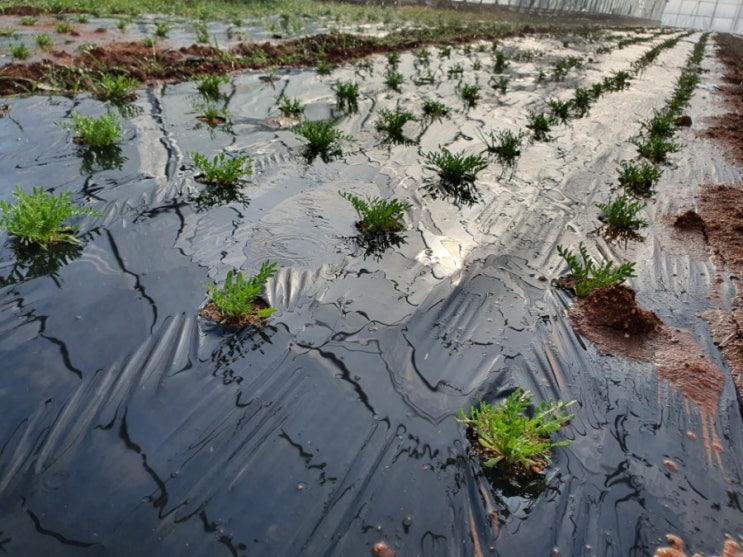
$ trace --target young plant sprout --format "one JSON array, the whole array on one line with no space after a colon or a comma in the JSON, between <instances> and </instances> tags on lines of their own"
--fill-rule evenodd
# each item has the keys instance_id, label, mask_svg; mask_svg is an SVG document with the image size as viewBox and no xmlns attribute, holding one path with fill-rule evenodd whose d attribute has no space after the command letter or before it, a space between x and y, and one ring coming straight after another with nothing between
<instances>
[{"instance_id":1,"label":"young plant sprout","mask_svg":"<svg viewBox=\"0 0 743 557\"><path fill-rule=\"evenodd\" d=\"M463 151L455 154L441 146L439 152L429 152L425 158L427 164L425 168L434 172L439 176L438 190L429 188L433 193L434 197L439 193L445 197L453 199L457 204L462 203L470 206L479 200L480 196L475 183L479 172L487 168L488 162L486 158L480 155L466 155Z\"/></svg>"},{"instance_id":2,"label":"young plant sprout","mask_svg":"<svg viewBox=\"0 0 743 557\"><path fill-rule=\"evenodd\" d=\"M401 73L394 70L388 70L385 76L385 85L390 89L398 93L402 91L401 86L404 81L404 77Z\"/></svg>"},{"instance_id":3,"label":"young plant sprout","mask_svg":"<svg viewBox=\"0 0 743 557\"><path fill-rule=\"evenodd\" d=\"M359 84L357 82L349 81L338 81L335 86L336 96L336 106L339 111L350 113L358 113Z\"/></svg>"},{"instance_id":4,"label":"young plant sprout","mask_svg":"<svg viewBox=\"0 0 743 557\"><path fill-rule=\"evenodd\" d=\"M649 196L652 192L655 185L661 176L662 171L653 165L646 162L641 163L638 165L632 163L622 162L620 165L618 182L623 188L636 196L643 197Z\"/></svg>"},{"instance_id":5,"label":"young plant sprout","mask_svg":"<svg viewBox=\"0 0 743 557\"><path fill-rule=\"evenodd\" d=\"M241 177L252 174L252 159L246 155L238 156L228 159L224 152L220 152L211 160L199 153L194 153L192 157L196 166L202 173L196 178L202 182L210 185L227 188L235 187Z\"/></svg>"},{"instance_id":6,"label":"young plant sprout","mask_svg":"<svg viewBox=\"0 0 743 557\"><path fill-rule=\"evenodd\" d=\"M123 75L115 75L108 73L102 73L94 82L93 95L100 100L108 100L117 103L124 103L136 99L135 89L139 86L139 82L134 78Z\"/></svg>"},{"instance_id":7,"label":"young plant sprout","mask_svg":"<svg viewBox=\"0 0 743 557\"><path fill-rule=\"evenodd\" d=\"M277 264L266 260L262 265L257 275L245 279L241 271L229 270L223 288L219 289L212 285L206 285L207 294L213 301L200 312L201 316L227 326L238 327L243 327L256 324L272 315L277 310L260 301L259 297L264 284L277 273Z\"/></svg>"},{"instance_id":8,"label":"young plant sprout","mask_svg":"<svg viewBox=\"0 0 743 557\"><path fill-rule=\"evenodd\" d=\"M476 107L477 103L481 98L480 94L481 88L477 85L466 84L462 86L460 92L460 96L464 102L465 108L469 109Z\"/></svg>"},{"instance_id":9,"label":"young plant sprout","mask_svg":"<svg viewBox=\"0 0 743 557\"><path fill-rule=\"evenodd\" d=\"M401 202L397 199L387 200L377 197L368 197L364 200L348 192L344 192L340 195L350 202L356 211L359 219L355 226L360 232L381 233L399 232L405 229L402 220L405 212L412 208L411 204Z\"/></svg>"},{"instance_id":10,"label":"young plant sprout","mask_svg":"<svg viewBox=\"0 0 743 557\"><path fill-rule=\"evenodd\" d=\"M554 118L549 116L542 112L538 113L533 112L528 114L528 123L525 128L532 130L532 140L539 141L549 141L550 139L549 132L551 131L551 127L554 123Z\"/></svg>"},{"instance_id":11,"label":"young plant sprout","mask_svg":"<svg viewBox=\"0 0 743 557\"><path fill-rule=\"evenodd\" d=\"M635 277L634 270L635 262L628 262L617 266L609 261L599 267L589 255L587 249L581 242L579 246L580 261L575 254L559 245L557 247L558 254L565 260L569 267L576 296L584 297L599 288L610 285L622 283L629 278Z\"/></svg>"},{"instance_id":12,"label":"young plant sprout","mask_svg":"<svg viewBox=\"0 0 743 557\"><path fill-rule=\"evenodd\" d=\"M112 146L121 136L121 130L118 118L112 112L108 112L96 118L92 117L84 116L77 113L72 113L73 123L56 123L59 127L73 131L75 142L86 145L93 148L103 148Z\"/></svg>"},{"instance_id":13,"label":"young plant sprout","mask_svg":"<svg viewBox=\"0 0 743 557\"><path fill-rule=\"evenodd\" d=\"M220 100L223 96L220 90L220 85L225 85L230 83L230 79L228 76L220 75L202 75L197 77L196 86L197 93L208 100Z\"/></svg>"},{"instance_id":14,"label":"young plant sprout","mask_svg":"<svg viewBox=\"0 0 743 557\"><path fill-rule=\"evenodd\" d=\"M659 164L668 163L668 154L678 152L681 147L678 143L673 142L656 135L652 135L647 138L635 138L633 141L637 148L639 155L654 163Z\"/></svg>"},{"instance_id":15,"label":"young plant sprout","mask_svg":"<svg viewBox=\"0 0 743 557\"><path fill-rule=\"evenodd\" d=\"M550 106L551 115L561 123L564 124L570 119L571 102L567 101L561 101L557 99L553 99L548 102L549 108Z\"/></svg>"},{"instance_id":16,"label":"young plant sprout","mask_svg":"<svg viewBox=\"0 0 743 557\"><path fill-rule=\"evenodd\" d=\"M338 129L332 121L322 121L316 122L304 121L293 128L294 133L303 137L307 142L304 152L305 159L311 164L318 155L326 163L342 155L341 141L348 140L349 142L352 138L344 134Z\"/></svg>"},{"instance_id":17,"label":"young plant sprout","mask_svg":"<svg viewBox=\"0 0 743 557\"><path fill-rule=\"evenodd\" d=\"M414 122L419 119L409 112L393 112L386 109L382 109L379 114L379 119L376 123L376 130L383 135L382 144L394 144L407 145L414 144L416 141L404 135L404 126L409 122Z\"/></svg>"},{"instance_id":18,"label":"young plant sprout","mask_svg":"<svg viewBox=\"0 0 743 557\"><path fill-rule=\"evenodd\" d=\"M515 165L516 161L521 154L521 148L524 135L521 131L515 133L508 129L491 132L488 137L483 136L482 139L485 145L487 152L494 154L498 163L506 167L511 167Z\"/></svg>"},{"instance_id":19,"label":"young plant sprout","mask_svg":"<svg viewBox=\"0 0 743 557\"><path fill-rule=\"evenodd\" d=\"M425 99L423 105L423 117L430 120L439 120L448 115L450 110L447 106L440 102L428 99Z\"/></svg>"},{"instance_id":20,"label":"young plant sprout","mask_svg":"<svg viewBox=\"0 0 743 557\"><path fill-rule=\"evenodd\" d=\"M475 443L474 448L486 468L498 467L508 475L527 477L544 471L551 461L551 452L554 448L570 445L570 440L554 442L551 437L572 419L574 415L565 413L565 409L577 401L561 402L544 401L535 407L531 404L532 392L517 389L500 405L494 406L481 401L479 407L471 408L469 415L460 409L460 418L456 421L467 425L469 439Z\"/></svg>"},{"instance_id":21,"label":"young plant sprout","mask_svg":"<svg viewBox=\"0 0 743 557\"><path fill-rule=\"evenodd\" d=\"M648 225L647 221L638 217L638 213L645 207L642 203L633 199L630 195L624 194L607 203L597 203L596 207L602 211L602 217L599 218L604 222L612 229L616 231L636 231Z\"/></svg>"},{"instance_id":22,"label":"young plant sprout","mask_svg":"<svg viewBox=\"0 0 743 557\"><path fill-rule=\"evenodd\" d=\"M283 116L299 119L305 113L305 106L301 103L299 99L290 99L282 95L278 98L279 109Z\"/></svg>"},{"instance_id":23,"label":"young plant sprout","mask_svg":"<svg viewBox=\"0 0 743 557\"><path fill-rule=\"evenodd\" d=\"M102 217L102 214L89 208L80 208L72 205L70 191L55 196L41 188L34 187L30 195L25 192L17 184L13 195L16 200L16 204L11 204L4 200L0 200L0 209L3 213L0 219L0 228L4 228L24 246L35 244L45 249L57 243L79 243L79 239L75 235L76 225L64 225L65 220L78 216L89 216Z\"/></svg>"}]
</instances>

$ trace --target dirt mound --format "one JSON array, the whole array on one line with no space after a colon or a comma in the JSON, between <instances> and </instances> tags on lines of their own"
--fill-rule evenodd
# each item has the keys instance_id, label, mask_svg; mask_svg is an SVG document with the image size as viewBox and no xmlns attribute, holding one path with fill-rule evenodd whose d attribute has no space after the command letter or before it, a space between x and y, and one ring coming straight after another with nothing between
<instances>
[{"instance_id":1,"label":"dirt mound","mask_svg":"<svg viewBox=\"0 0 743 557\"><path fill-rule=\"evenodd\" d=\"M705 222L699 214L692 210L689 210L677 217L674 221L673 226L678 229L685 230L698 230L704 232L706 229Z\"/></svg>"},{"instance_id":2,"label":"dirt mound","mask_svg":"<svg viewBox=\"0 0 743 557\"><path fill-rule=\"evenodd\" d=\"M631 335L645 334L655 331L661 323L660 319L652 312L643 309L636 303L634 290L624 285L614 284L596 290L579 302L584 316L592 325L599 327L606 327Z\"/></svg>"}]
</instances>

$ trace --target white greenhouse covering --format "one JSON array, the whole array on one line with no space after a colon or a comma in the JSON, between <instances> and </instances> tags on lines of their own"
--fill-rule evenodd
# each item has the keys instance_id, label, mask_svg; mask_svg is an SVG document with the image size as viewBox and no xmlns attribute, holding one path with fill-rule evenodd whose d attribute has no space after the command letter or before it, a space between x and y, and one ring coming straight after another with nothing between
<instances>
[{"instance_id":1,"label":"white greenhouse covering","mask_svg":"<svg viewBox=\"0 0 743 557\"><path fill-rule=\"evenodd\" d=\"M492 5L530 12L553 11L567 13L579 13L597 15L610 15L655 20L660 20L666 0L458 0L470 4Z\"/></svg>"},{"instance_id":2,"label":"white greenhouse covering","mask_svg":"<svg viewBox=\"0 0 743 557\"><path fill-rule=\"evenodd\" d=\"M662 24L665 25L743 34L743 0L669 0L663 12Z\"/></svg>"}]
</instances>

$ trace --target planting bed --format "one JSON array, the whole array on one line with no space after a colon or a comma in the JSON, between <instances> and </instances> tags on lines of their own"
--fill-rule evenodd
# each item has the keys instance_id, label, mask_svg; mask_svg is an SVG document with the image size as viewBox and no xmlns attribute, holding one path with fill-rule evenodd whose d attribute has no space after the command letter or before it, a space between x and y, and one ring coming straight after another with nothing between
<instances>
[{"instance_id":1,"label":"planting bed","mask_svg":"<svg viewBox=\"0 0 743 557\"><path fill-rule=\"evenodd\" d=\"M610 242L593 232L601 224L596 206L616 190L619 163L637 158L632 138L666 101L700 34L685 35L631 80L630 88L601 95L585 116L551 128L552 141L524 142L514 166L492 162L476 179L477 203L443 197L424 159L441 147L476 155L485 149L482 138L497 130L526 131L529 113L626 69L653 45L681 33L654 36L657 30L619 34L648 40L596 55L599 43L537 35L506 39L498 46L512 61L493 79L491 43L453 47L448 59L430 46L430 68L422 67L411 52L400 53L401 93L385 86L386 57L375 56L369 65L346 65L323 77L312 69L281 69L270 83L263 72L236 74L225 89L229 121L212 129L197 119L195 83L158 84L141 89L123 124L123 137L110 157L92 158L59 123L74 113L101 115L107 107L88 95L6 98L7 112L0 120L0 198L10 200L14 185L50 187L105 215L80 218L82 245L47 251L22 250L0 232L0 555L83 555L652 555L671 533L683 538L690 552L720 553L726 534L743 535L743 424L731 375L702 312L730 310L736 285L697 229L676 230L672 219L695 207L698 185L739 182L739 172L701 132L726 111L719 93L724 71L709 43L688 114L693 124L676 132L682 149L671 158L645 210L644 241ZM533 391L536 399L575 400L573 421L559 434L573 443L557 449L543 479L522 492L485 475L456 417L480 399L496 402L517 387ZM567 272L556 245L575 247L583 241L596 258L636 262L635 299L665 323L652 340L577 334L567 315L574 298L548 281ZM261 327L234 331L197 317L207 303L204 284L221 283L233 267L253 275L267 259L278 263L278 275L267 283L265 300L278 311ZM310 121L338 118L344 155L329 162L304 162L303 143L277 108L278 95L300 100ZM358 234L354 210L338 191L410 202L405 231L388 246ZM253 176L240 182L233 200L209 195L192 161L194 152L212 157L221 151L254 158ZM416 115L403 129L414 144L384 144L375 126L382 109ZM339 80L360 82L357 114L337 111L334 86ZM556 60L573 55L585 61L557 82L549 77ZM423 99L439 100L451 110L440 120L422 118ZM458 91L468 84L482 87L476 105L466 109ZM492 85L500 76L509 79L505 94Z\"/></svg>"}]
</instances>

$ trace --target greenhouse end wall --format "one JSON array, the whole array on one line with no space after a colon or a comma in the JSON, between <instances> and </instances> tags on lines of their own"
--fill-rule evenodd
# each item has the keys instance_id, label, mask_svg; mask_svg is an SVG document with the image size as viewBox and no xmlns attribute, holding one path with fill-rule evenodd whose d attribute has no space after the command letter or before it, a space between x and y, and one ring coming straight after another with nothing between
<instances>
[{"instance_id":1,"label":"greenhouse end wall","mask_svg":"<svg viewBox=\"0 0 743 557\"><path fill-rule=\"evenodd\" d=\"M743 34L743 0L670 0L663 11L662 24L670 26Z\"/></svg>"}]
</instances>

